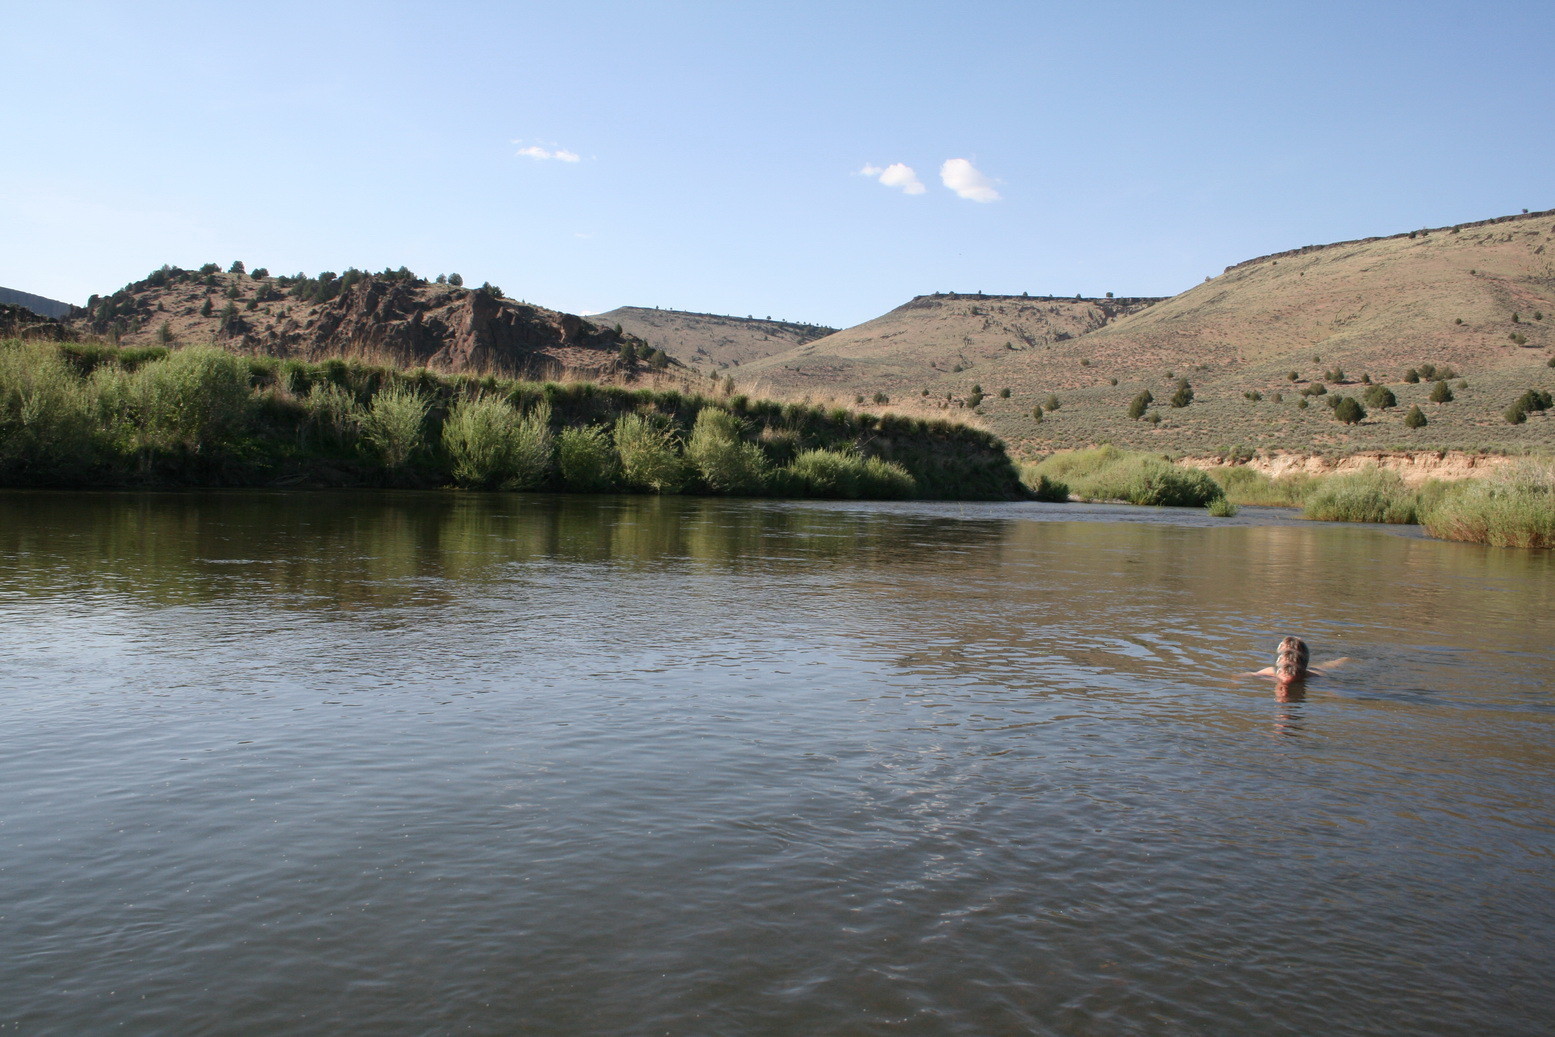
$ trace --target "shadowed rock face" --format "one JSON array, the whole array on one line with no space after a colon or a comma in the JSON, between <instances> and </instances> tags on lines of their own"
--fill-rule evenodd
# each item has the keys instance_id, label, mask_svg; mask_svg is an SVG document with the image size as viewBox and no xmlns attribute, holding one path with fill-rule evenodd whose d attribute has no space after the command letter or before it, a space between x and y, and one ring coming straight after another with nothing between
<instances>
[{"instance_id":1,"label":"shadowed rock face","mask_svg":"<svg viewBox=\"0 0 1555 1037\"><path fill-rule=\"evenodd\" d=\"M42 316L23 306L17 305L0 304L0 337L11 337L60 341L68 337L67 327L58 320Z\"/></svg>"},{"instance_id":2,"label":"shadowed rock face","mask_svg":"<svg viewBox=\"0 0 1555 1037\"><path fill-rule=\"evenodd\" d=\"M624 341L643 347L633 336L597 326L581 318L504 298L484 289L469 289L393 276L368 275L326 302L302 301L274 281L228 273L207 279L182 271L130 285L72 324L76 333L115 334L126 345L154 344L162 340L162 327L175 343L211 342L242 352L311 360L345 356L405 367L424 367L444 373L487 373L551 379L568 373L594 378L626 373L619 356ZM230 301L234 311L223 315Z\"/></svg>"},{"instance_id":3,"label":"shadowed rock face","mask_svg":"<svg viewBox=\"0 0 1555 1037\"><path fill-rule=\"evenodd\" d=\"M310 359L357 352L408 367L422 366L441 371L489 371L551 378L565 371L604 373L616 370L622 337L612 331L600 329L578 317L493 296L485 292L369 279L329 302L317 306L304 322L289 321L276 332L276 343L288 354ZM265 338L256 336L251 344L269 353Z\"/></svg>"}]
</instances>

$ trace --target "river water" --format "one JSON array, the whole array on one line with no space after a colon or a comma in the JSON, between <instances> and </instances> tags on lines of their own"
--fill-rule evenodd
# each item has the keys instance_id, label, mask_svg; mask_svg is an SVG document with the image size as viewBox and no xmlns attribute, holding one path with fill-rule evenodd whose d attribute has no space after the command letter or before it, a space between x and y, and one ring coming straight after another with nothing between
<instances>
[{"instance_id":1,"label":"river water","mask_svg":"<svg viewBox=\"0 0 1555 1037\"><path fill-rule=\"evenodd\" d=\"M1430 541L1403 530L1307 524L1270 510L1217 521L1197 512L1039 504L844 504L433 494L11 495L0 502L0 1033L1071 1034L1537 1034L1555 1020L1555 666L1552 556ZM1256 676L1285 632L1354 662L1284 703Z\"/></svg>"}]
</instances>

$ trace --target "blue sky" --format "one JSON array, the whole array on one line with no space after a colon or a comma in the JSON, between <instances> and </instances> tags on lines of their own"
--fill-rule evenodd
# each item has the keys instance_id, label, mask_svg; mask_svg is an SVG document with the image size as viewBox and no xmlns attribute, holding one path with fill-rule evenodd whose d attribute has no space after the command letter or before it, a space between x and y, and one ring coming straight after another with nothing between
<instances>
[{"instance_id":1,"label":"blue sky","mask_svg":"<svg viewBox=\"0 0 1555 1037\"><path fill-rule=\"evenodd\" d=\"M1297 246L1555 207L1555 11L1546 3L861 3L35 4L3 3L8 140L0 167L0 285L81 303L167 263L244 262L280 273L405 265L426 276L453 271L533 302L578 313L640 304L850 326L932 290L1171 295L1242 259Z\"/></svg>"}]
</instances>

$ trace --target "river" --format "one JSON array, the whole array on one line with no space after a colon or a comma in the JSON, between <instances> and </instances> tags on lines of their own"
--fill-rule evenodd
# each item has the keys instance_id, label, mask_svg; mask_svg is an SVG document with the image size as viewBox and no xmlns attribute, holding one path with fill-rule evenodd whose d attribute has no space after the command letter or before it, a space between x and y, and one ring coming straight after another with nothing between
<instances>
[{"instance_id":1,"label":"river","mask_svg":"<svg viewBox=\"0 0 1555 1037\"><path fill-rule=\"evenodd\" d=\"M1404 529L1319 525L1260 508L1226 520L1170 509L1030 504L850 504L419 493L8 494L0 508L0 1033L1065 1034L1528 1034L1549 1032L1555 935L1555 558L1431 540ZM1353 662L1284 703L1256 676L1286 632Z\"/></svg>"}]
</instances>

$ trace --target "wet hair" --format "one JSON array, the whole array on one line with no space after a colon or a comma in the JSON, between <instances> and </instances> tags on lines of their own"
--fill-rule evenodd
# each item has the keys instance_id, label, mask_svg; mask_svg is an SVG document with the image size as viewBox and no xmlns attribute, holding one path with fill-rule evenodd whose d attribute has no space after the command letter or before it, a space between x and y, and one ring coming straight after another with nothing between
<instances>
[{"instance_id":1,"label":"wet hair","mask_svg":"<svg viewBox=\"0 0 1555 1037\"><path fill-rule=\"evenodd\" d=\"M1277 676L1288 673L1296 677L1306 671L1309 659L1308 646L1299 638L1287 636L1283 638L1277 647L1275 668Z\"/></svg>"}]
</instances>

